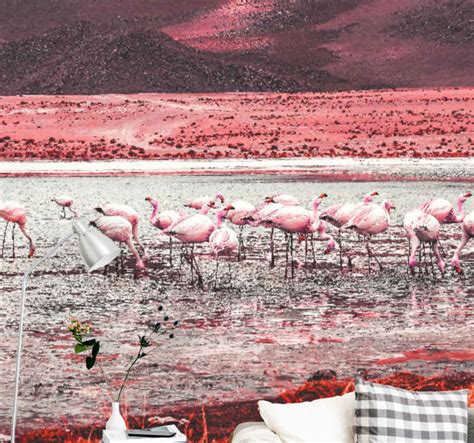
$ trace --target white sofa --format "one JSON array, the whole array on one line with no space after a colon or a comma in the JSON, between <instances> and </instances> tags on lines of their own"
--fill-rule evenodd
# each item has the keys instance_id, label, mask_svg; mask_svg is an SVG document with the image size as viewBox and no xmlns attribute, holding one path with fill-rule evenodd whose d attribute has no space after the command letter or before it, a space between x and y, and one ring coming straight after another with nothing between
<instances>
[{"instance_id":1,"label":"white sofa","mask_svg":"<svg viewBox=\"0 0 474 443\"><path fill-rule=\"evenodd\" d=\"M280 438L272 431L266 426L264 422L250 422L244 423L238 425L234 431L232 435L231 442L234 443L281 443Z\"/></svg>"},{"instance_id":2,"label":"white sofa","mask_svg":"<svg viewBox=\"0 0 474 443\"><path fill-rule=\"evenodd\" d=\"M282 443L282 440L266 426L264 422L249 422L240 424L236 427L231 437L231 443ZM474 408L470 408L468 415L468 443L474 443Z\"/></svg>"}]
</instances>

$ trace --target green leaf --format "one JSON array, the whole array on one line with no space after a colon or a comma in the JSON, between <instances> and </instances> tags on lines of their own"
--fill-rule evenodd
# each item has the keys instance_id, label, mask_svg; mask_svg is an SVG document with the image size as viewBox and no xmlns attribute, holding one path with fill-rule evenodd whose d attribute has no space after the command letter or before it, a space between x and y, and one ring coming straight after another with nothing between
<instances>
[{"instance_id":1,"label":"green leaf","mask_svg":"<svg viewBox=\"0 0 474 443\"><path fill-rule=\"evenodd\" d=\"M91 356L88 356L86 359L86 366L88 370L92 369L94 366L96 361L95 357Z\"/></svg>"},{"instance_id":2,"label":"green leaf","mask_svg":"<svg viewBox=\"0 0 474 443\"><path fill-rule=\"evenodd\" d=\"M151 346L151 344L149 340L147 340L145 336L141 336L140 339L140 346L143 347L147 347Z\"/></svg>"},{"instance_id":3,"label":"green leaf","mask_svg":"<svg viewBox=\"0 0 474 443\"><path fill-rule=\"evenodd\" d=\"M96 341L92 348L92 355L94 358L98 355L100 348L100 342Z\"/></svg>"},{"instance_id":4,"label":"green leaf","mask_svg":"<svg viewBox=\"0 0 474 443\"><path fill-rule=\"evenodd\" d=\"M146 356L148 354L144 353L141 353L139 357L140 358L142 358Z\"/></svg>"},{"instance_id":5,"label":"green leaf","mask_svg":"<svg viewBox=\"0 0 474 443\"><path fill-rule=\"evenodd\" d=\"M75 353L81 353L87 350L88 348L84 345L79 343L75 345L74 349Z\"/></svg>"},{"instance_id":6,"label":"green leaf","mask_svg":"<svg viewBox=\"0 0 474 443\"><path fill-rule=\"evenodd\" d=\"M95 339L92 339L82 342L85 346L94 346L96 342L96 340Z\"/></svg>"}]
</instances>

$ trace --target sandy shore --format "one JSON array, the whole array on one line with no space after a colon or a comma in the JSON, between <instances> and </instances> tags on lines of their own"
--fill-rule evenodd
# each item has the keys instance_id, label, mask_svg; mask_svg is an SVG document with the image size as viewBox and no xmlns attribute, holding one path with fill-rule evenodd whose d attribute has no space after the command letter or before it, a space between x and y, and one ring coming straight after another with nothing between
<instances>
[{"instance_id":1,"label":"sandy shore","mask_svg":"<svg viewBox=\"0 0 474 443\"><path fill-rule=\"evenodd\" d=\"M117 94L90 96L38 96L0 97L0 160L97 160L130 159L137 160L166 159L295 158L340 157L369 158L456 158L473 156L474 124L472 118L474 88L452 89L385 90L287 94L266 93L164 94Z\"/></svg>"}]
</instances>

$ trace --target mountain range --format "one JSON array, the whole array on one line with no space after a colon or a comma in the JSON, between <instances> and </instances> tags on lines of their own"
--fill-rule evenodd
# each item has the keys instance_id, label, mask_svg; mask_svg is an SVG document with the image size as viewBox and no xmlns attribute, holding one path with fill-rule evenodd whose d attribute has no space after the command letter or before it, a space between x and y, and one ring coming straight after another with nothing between
<instances>
[{"instance_id":1,"label":"mountain range","mask_svg":"<svg viewBox=\"0 0 474 443\"><path fill-rule=\"evenodd\" d=\"M152 0L0 0L0 95L33 94L99 94L106 93L268 91L280 92L323 91L409 87L441 87L472 86L474 82L474 8L469 0Z\"/></svg>"}]
</instances>

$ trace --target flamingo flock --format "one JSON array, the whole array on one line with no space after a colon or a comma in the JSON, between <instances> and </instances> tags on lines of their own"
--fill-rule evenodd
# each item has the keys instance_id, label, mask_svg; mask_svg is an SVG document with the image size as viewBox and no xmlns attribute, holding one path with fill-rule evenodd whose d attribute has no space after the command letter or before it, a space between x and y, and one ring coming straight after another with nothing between
<instances>
[{"instance_id":1,"label":"flamingo flock","mask_svg":"<svg viewBox=\"0 0 474 443\"><path fill-rule=\"evenodd\" d=\"M223 256L234 257L237 262L247 259L244 229L263 229L269 231L269 266L275 266L275 231L281 231L285 238L285 278L295 276L295 271L301 262L295 257L295 246L304 242L304 259L306 264L309 253L316 264L314 241L326 242L324 254L329 254L335 250L339 250L339 265L342 271L346 253L350 269L352 265L349 252L342 249L343 234L351 232L356 232L366 251L368 272L372 271L372 259L381 270L383 266L373 249L372 238L386 232L392 227L391 214L395 207L391 201L386 199L379 203L373 201L380 194L375 191L365 195L361 201L340 203L321 209L328 194L322 193L314 197L309 208L305 207L298 198L288 194L276 194L265 197L262 202L256 204L240 199L226 204L223 194L199 197L184 204L184 209L162 209L158 200L150 196L144 199L152 206L148 221L157 230L157 238L166 238L169 243L169 264L173 267L173 244L180 245L180 263L187 262L190 267L192 282L195 275L200 286L203 282L202 275L196 255L196 248L200 245L209 247L215 262L214 282L218 281L219 263ZM407 265L412 272L427 259L427 248L433 270L435 262L440 272L444 274L446 265L444 252L440 242L441 226L445 224L462 224L462 237L451 260L451 267L458 272L462 272L460 261L461 252L474 235L474 212L465 215L464 204L472 195L469 191L458 196L456 206L441 197L427 201L406 213L403 220L403 228L408 242ZM120 245L125 245L134 257L136 271L145 270L150 259L139 236L140 215L133 207L119 203L105 203L94 208L98 215L89 223ZM27 210L23 205L10 201L0 202L0 217L6 221L2 244L1 258L4 254L8 227L12 223L12 256L15 257L15 229L17 225L29 244L29 258L35 254L35 244L27 229ZM72 217L79 217L78 212L73 207L73 199L68 196L59 196L52 199L62 210L61 217L66 218L66 208ZM334 228L338 231L336 239L329 231ZM123 255L120 264L123 272Z\"/></svg>"}]
</instances>

